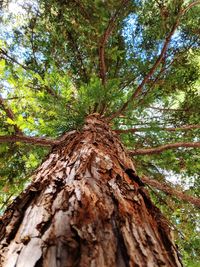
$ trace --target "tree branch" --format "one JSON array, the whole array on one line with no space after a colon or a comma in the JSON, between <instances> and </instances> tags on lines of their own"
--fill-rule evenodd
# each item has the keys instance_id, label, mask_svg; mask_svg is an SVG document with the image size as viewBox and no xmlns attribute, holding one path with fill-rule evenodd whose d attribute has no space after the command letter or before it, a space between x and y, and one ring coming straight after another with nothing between
<instances>
[{"instance_id":1,"label":"tree branch","mask_svg":"<svg viewBox=\"0 0 200 267\"><path fill-rule=\"evenodd\" d=\"M188 202L194 205L199 208L200 208L200 198L198 198L191 196L187 195L184 193L175 189L168 185L164 184L161 183L156 180L148 178L149 177L143 176L139 178L143 181L142 182L151 186L166 193L179 199L179 200Z\"/></svg>"},{"instance_id":2,"label":"tree branch","mask_svg":"<svg viewBox=\"0 0 200 267\"><path fill-rule=\"evenodd\" d=\"M186 109L182 109L168 108L162 108L151 106L147 107L150 109L153 109L161 111L165 111L169 112L167 111L178 112L176 111L180 112L183 112L188 111L186 112L190 111Z\"/></svg>"},{"instance_id":3,"label":"tree branch","mask_svg":"<svg viewBox=\"0 0 200 267\"><path fill-rule=\"evenodd\" d=\"M196 5L200 4L200 0L198 0L193 2L189 4L187 4L189 5L185 7L182 11L182 15L183 15L190 9Z\"/></svg>"},{"instance_id":4,"label":"tree branch","mask_svg":"<svg viewBox=\"0 0 200 267\"><path fill-rule=\"evenodd\" d=\"M76 132L75 130L66 133L60 137L56 139L45 138L39 137L33 137L29 136L19 135L4 136L0 136L0 143L10 143L21 142L35 145L46 146L48 147L60 145L67 140L68 137Z\"/></svg>"},{"instance_id":5,"label":"tree branch","mask_svg":"<svg viewBox=\"0 0 200 267\"><path fill-rule=\"evenodd\" d=\"M14 135L10 136L0 136L0 143L4 143L7 142L11 143L20 142L32 144L36 145L47 146L52 146L57 144L57 140L46 139L44 138L35 137L31 137L20 135Z\"/></svg>"},{"instance_id":6,"label":"tree branch","mask_svg":"<svg viewBox=\"0 0 200 267\"><path fill-rule=\"evenodd\" d=\"M178 143L173 143L160 146L151 148L145 148L134 150L130 150L129 153L131 156L140 155L157 154L161 153L166 150L171 149L175 149L180 147L189 148L200 148L200 142L176 142Z\"/></svg>"},{"instance_id":7,"label":"tree branch","mask_svg":"<svg viewBox=\"0 0 200 267\"><path fill-rule=\"evenodd\" d=\"M197 1L190 4L185 8L180 10L177 16L176 20L169 33L166 37L160 54L151 68L142 81L131 96L122 106L121 108L111 115L108 119L111 120L116 117L120 115L123 111L125 111L129 104L130 103L135 99L142 90L144 86L149 80L155 72L158 66L159 66L163 59L170 43L172 37L176 30L179 25L181 17L186 13L189 9L198 4L200 4L200 1Z\"/></svg>"},{"instance_id":8,"label":"tree branch","mask_svg":"<svg viewBox=\"0 0 200 267\"><path fill-rule=\"evenodd\" d=\"M84 18L88 20L88 22L91 22L90 19L91 18L89 14L87 12L83 4L84 3L82 3L78 0L73 0L73 1L80 10L80 13L83 17Z\"/></svg>"},{"instance_id":9,"label":"tree branch","mask_svg":"<svg viewBox=\"0 0 200 267\"><path fill-rule=\"evenodd\" d=\"M0 93L0 107L1 105L3 109L6 113L6 114L8 117L9 118L14 121L15 120L15 116L13 112L6 104L4 100L1 95ZM17 134L23 134L21 130L17 125L14 125L14 129Z\"/></svg>"},{"instance_id":10,"label":"tree branch","mask_svg":"<svg viewBox=\"0 0 200 267\"><path fill-rule=\"evenodd\" d=\"M161 69L156 78L152 81L148 80L147 83L148 84L150 84L150 87L144 92L141 91L139 95L138 93L138 98L142 96L142 98L138 101L138 105L139 103L140 105L144 102L145 98L154 87L160 80L162 76L174 63L177 59L175 56L172 61L166 66L163 65Z\"/></svg>"},{"instance_id":11,"label":"tree branch","mask_svg":"<svg viewBox=\"0 0 200 267\"><path fill-rule=\"evenodd\" d=\"M106 29L104 33L100 39L99 52L99 59L100 77L104 86L106 82L106 71L105 54L105 46L115 26L115 23L117 18L123 9L127 4L130 1L128 0L123 0L119 6L119 7L112 17L111 17L109 21Z\"/></svg>"},{"instance_id":12,"label":"tree branch","mask_svg":"<svg viewBox=\"0 0 200 267\"><path fill-rule=\"evenodd\" d=\"M164 127L155 129L160 131L162 130L172 132L180 131L184 131L196 129L200 129L200 125L183 125L185 126L175 127L170 127L166 128ZM119 134L122 133L130 133L141 132L155 130L149 127L139 127L141 128L136 128L122 129L118 129L114 131Z\"/></svg>"},{"instance_id":13,"label":"tree branch","mask_svg":"<svg viewBox=\"0 0 200 267\"><path fill-rule=\"evenodd\" d=\"M68 30L66 30L67 34L68 34L68 38L72 48L77 57L78 61L77 62L79 63L80 67L80 72L82 72L82 76L86 83L90 82L89 81L89 79L86 68L85 67L83 58L80 50L77 43L76 42L74 37L73 36L72 32L71 32Z\"/></svg>"},{"instance_id":14,"label":"tree branch","mask_svg":"<svg viewBox=\"0 0 200 267\"><path fill-rule=\"evenodd\" d=\"M27 67L29 66L24 65L19 62L13 57L12 57L9 55L8 55L7 51L4 50L0 48L0 54L1 54L5 57L3 57L6 61L6 58L13 63L15 63L20 66L25 70L27 71L30 70L28 71L33 71L38 74L41 75L38 71L32 70L34 69ZM47 92L51 95L57 98L58 98L58 96L54 90L47 86L44 87L44 88L46 91ZM36 62L36 59L35 60Z\"/></svg>"},{"instance_id":15,"label":"tree branch","mask_svg":"<svg viewBox=\"0 0 200 267\"><path fill-rule=\"evenodd\" d=\"M12 62L13 63L15 63L20 66L25 70L31 70L31 69L17 61L14 57L12 57L9 55L8 55L7 51L4 50L0 48L0 54L1 54L5 57L3 57L6 61L6 58Z\"/></svg>"}]
</instances>

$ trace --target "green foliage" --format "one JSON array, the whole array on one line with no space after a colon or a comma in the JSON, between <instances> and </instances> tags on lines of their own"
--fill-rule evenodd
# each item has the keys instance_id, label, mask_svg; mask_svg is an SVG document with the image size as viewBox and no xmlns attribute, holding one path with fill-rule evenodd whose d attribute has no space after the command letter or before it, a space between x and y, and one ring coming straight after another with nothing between
<instances>
[{"instance_id":1,"label":"green foliage","mask_svg":"<svg viewBox=\"0 0 200 267\"><path fill-rule=\"evenodd\" d=\"M124 98L123 92L120 92L119 88L119 84L117 80L113 79L109 80L105 87L103 86L100 79L98 77L92 76L88 84L81 85L77 93L77 104L75 104L81 113L86 115L87 114L98 111L104 113L102 112L106 112L108 113L112 111L114 107L119 106ZM109 102L109 107L108 105Z\"/></svg>"},{"instance_id":2,"label":"green foliage","mask_svg":"<svg viewBox=\"0 0 200 267\"><path fill-rule=\"evenodd\" d=\"M130 1L125 5L121 5L121 1L82 0L77 1L36 0L24 3L21 8L18 1L12 1L1 10L0 33L0 95L5 103L0 103L0 135L14 135L17 129L29 136L56 138L69 130L81 128L87 115L97 111L106 117L119 110L130 97L158 59L164 43L177 18L177 14L191 2L179 0L175 1ZM154 147L168 143L183 142L199 142L200 129L169 131L164 129L199 124L200 104L200 52L199 48L200 40L199 23L200 5L196 5L185 13L181 19L179 26L175 32L161 61L138 95L112 122L113 129L140 128L144 130L119 135L127 149L136 149L148 147ZM167 150L160 154L133 157L139 175L144 174L162 182L169 180L177 181L176 187L195 196L200 195L200 157L198 148L179 148L175 150ZM48 149L18 142L14 144L4 143L0 145L0 199L2 211L23 188L28 182L31 174L49 152ZM169 219L175 228L175 237L180 247L185 266L199 266L197 261L200 257L198 231L199 214L196 209L164 194L153 190L152 195L153 199ZM100 46L109 25L112 29L109 38L105 41L104 61L106 68L104 75L106 82L102 84L100 62ZM14 117L8 115L8 109L12 110Z\"/></svg>"}]
</instances>

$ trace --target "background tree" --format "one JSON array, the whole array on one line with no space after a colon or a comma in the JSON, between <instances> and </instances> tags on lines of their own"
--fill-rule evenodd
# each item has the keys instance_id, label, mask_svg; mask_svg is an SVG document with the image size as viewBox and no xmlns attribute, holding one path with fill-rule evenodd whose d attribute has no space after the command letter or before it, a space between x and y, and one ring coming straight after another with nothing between
<instances>
[{"instance_id":1,"label":"background tree","mask_svg":"<svg viewBox=\"0 0 200 267\"><path fill-rule=\"evenodd\" d=\"M198 149L200 145L199 136L200 129L199 120L200 107L199 82L199 61L200 57L199 46L199 25L200 1L104 1L57 1L50 1L20 1L16 3L3 3L1 14L0 67L1 77L0 86L1 158L0 165L2 211L27 184L33 171L50 151L65 140L65 133L74 129L80 131L84 124L84 120L89 114L98 113L105 119L120 138L132 157L139 176L149 188L152 198L169 219L186 266L198 266L197 260L200 256L198 233L198 207L200 158ZM176 185L169 183L176 180Z\"/></svg>"}]
</instances>

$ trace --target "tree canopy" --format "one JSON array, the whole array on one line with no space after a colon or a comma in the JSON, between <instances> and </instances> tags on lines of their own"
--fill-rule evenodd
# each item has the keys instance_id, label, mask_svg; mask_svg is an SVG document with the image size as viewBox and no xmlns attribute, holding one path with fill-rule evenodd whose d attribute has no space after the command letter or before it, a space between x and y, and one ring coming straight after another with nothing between
<instances>
[{"instance_id":1,"label":"tree canopy","mask_svg":"<svg viewBox=\"0 0 200 267\"><path fill-rule=\"evenodd\" d=\"M119 136L132 157L138 173L148 185L153 199L170 221L180 248L186 266L199 266L200 251L198 202L197 198L200 193L200 142L199 138L200 128L200 29L200 1L176 0L106 0L58 0L33 0L25 1L1 1L0 40L0 185L1 212L29 182L32 173L54 146L62 142L63 135L70 130L81 129L85 117L92 113L99 113L104 117Z\"/></svg>"}]
</instances>

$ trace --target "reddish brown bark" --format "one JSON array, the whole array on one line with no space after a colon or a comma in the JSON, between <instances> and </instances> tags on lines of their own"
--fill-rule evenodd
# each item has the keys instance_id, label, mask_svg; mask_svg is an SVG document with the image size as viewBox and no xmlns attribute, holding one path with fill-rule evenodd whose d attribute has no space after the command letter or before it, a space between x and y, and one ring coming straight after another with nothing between
<instances>
[{"instance_id":1,"label":"reddish brown bark","mask_svg":"<svg viewBox=\"0 0 200 267\"><path fill-rule=\"evenodd\" d=\"M120 267L129 266L133 267L182 266L170 234L170 229L167 222L158 209L154 206L145 190L135 174L134 166L128 157L117 137L102 120L93 115L88 117L82 132L71 132L62 146L54 148L48 158L37 171L32 183L21 196L17 198L4 215L0 227L0 237L1 243L0 252L1 258L0 267L70 267L75 266L86 267Z\"/></svg>"}]
</instances>

